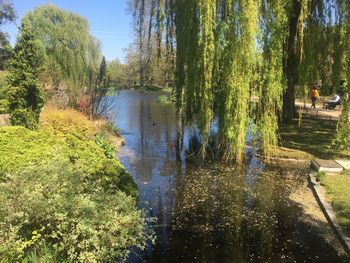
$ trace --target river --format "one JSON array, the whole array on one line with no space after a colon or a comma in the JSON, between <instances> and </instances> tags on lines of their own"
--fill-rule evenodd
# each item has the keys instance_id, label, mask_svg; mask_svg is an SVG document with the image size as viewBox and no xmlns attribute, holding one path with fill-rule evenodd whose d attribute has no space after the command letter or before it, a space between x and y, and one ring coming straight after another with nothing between
<instances>
[{"instance_id":1,"label":"river","mask_svg":"<svg viewBox=\"0 0 350 263\"><path fill-rule=\"evenodd\" d=\"M140 194L138 205L148 217L150 227L155 232L156 242L143 251L133 249L127 262L201 262L233 262L237 263L254 262L321 262L330 263L347 261L339 256L335 248L313 230L313 224L300 220L303 208L289 198L291 190L304 180L305 170L286 169L267 166L255 157L251 149L247 151L247 163L238 168L210 162L200 167L189 158L190 137L196 132L190 127L182 127L181 122L176 117L174 104L162 104L157 101L158 92L120 91L113 107L115 118L115 125L120 128L127 144L118 151L118 156L124 166L133 176L139 188Z\"/></svg>"}]
</instances>

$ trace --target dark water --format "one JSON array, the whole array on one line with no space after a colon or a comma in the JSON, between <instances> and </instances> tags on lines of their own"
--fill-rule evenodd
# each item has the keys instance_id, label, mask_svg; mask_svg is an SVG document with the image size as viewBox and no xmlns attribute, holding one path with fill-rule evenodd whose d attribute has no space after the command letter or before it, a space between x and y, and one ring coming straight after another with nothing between
<instances>
[{"instance_id":1,"label":"dark water","mask_svg":"<svg viewBox=\"0 0 350 263\"><path fill-rule=\"evenodd\" d=\"M189 146L190 135L195 132L189 127L182 127L181 121L176 118L174 106L157 103L158 92L147 92L121 91L117 99L114 110L117 114L116 123L126 140L126 144L118 154L124 166L133 176L139 187L140 193L139 207L144 209L150 220L150 226L155 231L157 239L154 245L150 244L144 252L134 249L127 262L285 262L349 262L338 256L336 251L319 236L313 225L302 222L299 218L303 210L288 198L290 191L304 181L300 171L267 167L248 151L247 164L237 168L209 162L199 168L186 158L186 150Z\"/></svg>"}]
</instances>

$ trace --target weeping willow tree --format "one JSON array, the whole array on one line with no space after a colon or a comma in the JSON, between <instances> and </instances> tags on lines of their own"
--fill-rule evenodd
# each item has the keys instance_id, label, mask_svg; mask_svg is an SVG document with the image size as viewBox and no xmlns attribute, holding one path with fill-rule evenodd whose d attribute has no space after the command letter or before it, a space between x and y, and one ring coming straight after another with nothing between
<instances>
[{"instance_id":1,"label":"weeping willow tree","mask_svg":"<svg viewBox=\"0 0 350 263\"><path fill-rule=\"evenodd\" d=\"M50 4L37 7L34 11L28 13L26 16L32 26L34 34L45 50L45 71L42 75L42 82L55 89L63 86L66 91L69 95L72 103L76 101L83 88L89 84L91 75L98 70L101 54L99 41L90 35L88 23L86 19L76 14L61 9L53 5Z\"/></svg>"},{"instance_id":2,"label":"weeping willow tree","mask_svg":"<svg viewBox=\"0 0 350 263\"><path fill-rule=\"evenodd\" d=\"M225 153L225 159L230 159L235 158L239 161L243 158L249 113L248 108L250 96L249 92L254 78L254 69L256 65L256 37L258 32L258 28L260 1L228 1L228 17L226 45L222 54L221 63L224 66L220 78L218 89L219 90L217 99L219 107L219 141Z\"/></svg>"},{"instance_id":3,"label":"weeping willow tree","mask_svg":"<svg viewBox=\"0 0 350 263\"><path fill-rule=\"evenodd\" d=\"M260 79L257 89L260 99L257 108L257 123L261 136L261 147L264 154L269 155L273 149L278 143L278 114L282 109L282 95L284 91L285 83L285 77L283 73L284 49L283 49L287 35L288 18L286 10L288 9L287 1L282 0L274 1L263 1L261 8L261 14L260 23L261 27L260 42L262 58L259 67L261 68L259 77Z\"/></svg>"},{"instance_id":4,"label":"weeping willow tree","mask_svg":"<svg viewBox=\"0 0 350 263\"><path fill-rule=\"evenodd\" d=\"M282 69L283 57L283 46L285 37L286 21L286 8L281 0L272 4L256 1L233 1L177 1L176 31L177 35L177 104L182 107L188 121L198 123L202 139L202 153L205 154L212 123L214 116L218 116L218 150L223 153L223 158L227 160L235 159L239 161L243 158L248 124L250 117L249 105L251 94L257 80L256 70L258 59L263 52L262 85L256 88L261 99L259 124L264 149L266 153L270 146L277 144L277 121L276 112L281 109L281 101L283 90L283 73ZM257 39L263 22L269 36L264 35L260 44L264 50L258 50ZM270 13L260 20L261 8L268 8Z\"/></svg>"},{"instance_id":5,"label":"weeping willow tree","mask_svg":"<svg viewBox=\"0 0 350 263\"><path fill-rule=\"evenodd\" d=\"M223 158L227 160L235 159L239 162L243 158L248 125L251 120L257 125L261 141L261 149L266 156L278 145L278 120L289 120L296 116L295 97L295 86L307 86L319 79L331 86L338 85L345 77L348 53L347 40L349 36L345 21L348 21L349 3L344 0L268 0L254 1L232 0L176 0L172 8L163 1L156 1L152 6L155 10L164 8L164 14L175 21L176 43L176 68L175 72L177 107L179 113L183 113L188 122L197 124L200 131L202 146L202 154L206 153L214 119L218 118L218 126L216 151L222 154ZM159 24L156 31L158 37L163 33ZM339 135L342 128L344 124L339 124ZM251 107L251 98L256 102Z\"/></svg>"},{"instance_id":6,"label":"weeping willow tree","mask_svg":"<svg viewBox=\"0 0 350 263\"><path fill-rule=\"evenodd\" d=\"M349 1L343 0L329 0L325 1L312 1L311 13L305 24L303 52L304 58L300 66L299 74L301 78L300 85L310 86L316 80L321 80L324 94L329 94L333 91L342 94L342 112L338 122L337 131L337 135L335 141L336 146L341 149L350 149L350 121L349 117L350 111L349 88L350 70L349 56L350 52L350 5Z\"/></svg>"},{"instance_id":7,"label":"weeping willow tree","mask_svg":"<svg viewBox=\"0 0 350 263\"><path fill-rule=\"evenodd\" d=\"M346 150L350 149L350 120L349 116L350 112L350 97L349 99L350 91L350 63L349 59L350 55L350 1L339 0L340 20L340 36L342 48L342 59L339 67L343 69L344 85L344 96L342 102L342 112L340 118L338 122L337 131L337 135L335 141L336 145L342 150Z\"/></svg>"}]
</instances>

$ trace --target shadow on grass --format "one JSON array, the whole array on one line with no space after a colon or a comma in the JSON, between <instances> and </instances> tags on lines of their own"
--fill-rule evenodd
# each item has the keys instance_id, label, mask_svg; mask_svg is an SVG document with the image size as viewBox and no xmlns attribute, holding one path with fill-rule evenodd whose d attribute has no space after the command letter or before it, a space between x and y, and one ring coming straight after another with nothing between
<instances>
[{"instance_id":1,"label":"shadow on grass","mask_svg":"<svg viewBox=\"0 0 350 263\"><path fill-rule=\"evenodd\" d=\"M340 156L349 158L350 156L349 154L340 153L332 144L336 134L336 128L337 122L333 121L318 119L320 120L304 117L301 122L299 127L299 121L296 119L288 123L280 125L281 142L283 147L304 151L315 156L317 158L326 159L330 159L335 158Z\"/></svg>"}]
</instances>

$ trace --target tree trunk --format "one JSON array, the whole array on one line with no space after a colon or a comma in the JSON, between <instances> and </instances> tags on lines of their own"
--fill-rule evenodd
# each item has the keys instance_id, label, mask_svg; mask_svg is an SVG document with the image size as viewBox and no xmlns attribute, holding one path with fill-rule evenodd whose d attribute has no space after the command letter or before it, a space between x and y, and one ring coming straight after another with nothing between
<instances>
[{"instance_id":1,"label":"tree trunk","mask_svg":"<svg viewBox=\"0 0 350 263\"><path fill-rule=\"evenodd\" d=\"M295 87L298 82L299 53L297 45L298 42L297 37L298 22L301 11L301 5L299 0L294 0L293 9L289 18L289 32L286 43L286 49L287 55L285 59L284 66L284 72L287 79L287 87L283 96L283 102L282 119L285 121L289 121L298 115L295 106Z\"/></svg>"}]
</instances>

